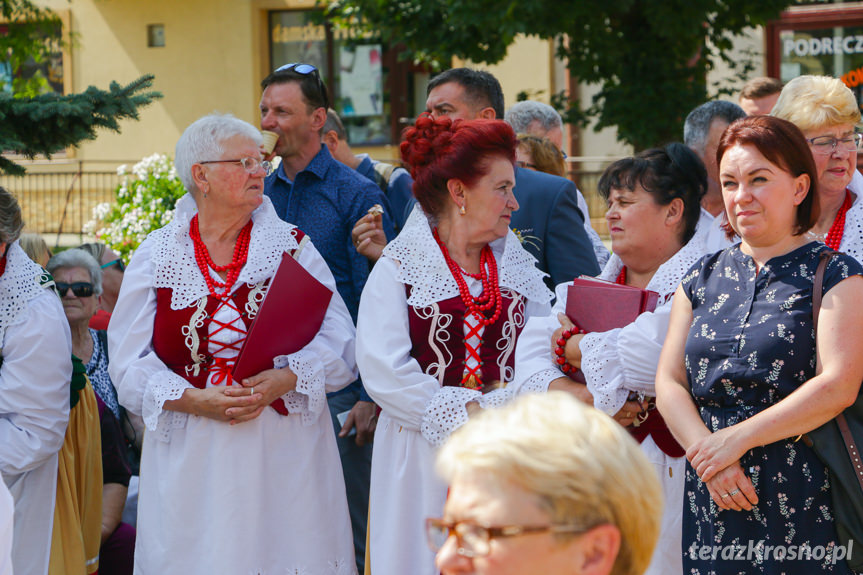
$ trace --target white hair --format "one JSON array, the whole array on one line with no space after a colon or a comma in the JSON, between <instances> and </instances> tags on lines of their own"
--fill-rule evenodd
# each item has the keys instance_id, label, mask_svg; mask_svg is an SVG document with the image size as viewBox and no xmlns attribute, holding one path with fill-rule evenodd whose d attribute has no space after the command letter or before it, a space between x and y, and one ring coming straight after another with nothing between
<instances>
[{"instance_id":1,"label":"white hair","mask_svg":"<svg viewBox=\"0 0 863 575\"><path fill-rule=\"evenodd\" d=\"M187 191L194 193L198 192L191 173L192 166L203 161L218 160L224 152L223 143L229 139L236 136L248 137L258 145L262 144L262 136L258 129L248 123L229 114L211 114L197 120L187 127L176 144L175 155L175 167L178 175Z\"/></svg>"},{"instance_id":2,"label":"white hair","mask_svg":"<svg viewBox=\"0 0 863 575\"><path fill-rule=\"evenodd\" d=\"M504 119L511 125L516 133L520 133L544 136L547 132L556 128L563 129L563 123L560 114L550 105L535 101L520 101L513 105L510 109L506 111ZM531 125L536 122L543 133L538 135L531 130Z\"/></svg>"},{"instance_id":3,"label":"white hair","mask_svg":"<svg viewBox=\"0 0 863 575\"><path fill-rule=\"evenodd\" d=\"M52 274L58 269L65 268L79 267L87 270L90 277L90 282L93 286L93 291L94 295L102 295L102 271L100 265L90 253L80 248L75 248L60 252L50 258L46 266L47 271Z\"/></svg>"}]
</instances>

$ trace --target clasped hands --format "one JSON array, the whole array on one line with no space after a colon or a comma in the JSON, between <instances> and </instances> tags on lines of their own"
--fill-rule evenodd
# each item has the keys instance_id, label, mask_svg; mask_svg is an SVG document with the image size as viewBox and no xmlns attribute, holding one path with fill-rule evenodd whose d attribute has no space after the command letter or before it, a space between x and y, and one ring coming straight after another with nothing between
<instances>
[{"instance_id":1,"label":"clasped hands","mask_svg":"<svg viewBox=\"0 0 863 575\"><path fill-rule=\"evenodd\" d=\"M748 450L737 439L733 425L710 434L693 443L686 451L686 456L695 471L707 487L716 505L723 510L751 510L753 505L758 503L758 498L752 481L744 472L740 463L740 458Z\"/></svg>"},{"instance_id":2,"label":"clasped hands","mask_svg":"<svg viewBox=\"0 0 863 575\"><path fill-rule=\"evenodd\" d=\"M200 416L221 421L226 421L233 425L257 418L272 402L296 388L297 376L293 371L286 367L279 369L270 369L243 380L239 385L209 387L204 389L193 388L186 390L185 394L191 394L192 403L190 412Z\"/></svg>"}]
</instances>

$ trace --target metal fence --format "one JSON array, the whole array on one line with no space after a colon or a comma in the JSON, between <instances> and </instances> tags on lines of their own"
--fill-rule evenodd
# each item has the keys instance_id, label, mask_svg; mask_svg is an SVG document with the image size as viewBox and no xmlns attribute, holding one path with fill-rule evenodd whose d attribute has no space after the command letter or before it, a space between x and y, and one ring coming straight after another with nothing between
<instances>
[{"instance_id":1,"label":"metal fence","mask_svg":"<svg viewBox=\"0 0 863 575\"><path fill-rule=\"evenodd\" d=\"M27 231L42 234L51 245L80 243L84 238L82 231L84 224L91 219L93 208L99 203L115 201L115 192L120 182L116 169L121 163L93 162L78 161L61 164L47 164L40 166L28 166L28 172L23 176L0 175L0 184L15 195L21 205ZM597 185L601 171L580 168L577 164L571 164L570 178L574 181L586 199L594 228L603 238L607 238L607 230L604 217L606 206L604 201L597 193Z\"/></svg>"},{"instance_id":2,"label":"metal fence","mask_svg":"<svg viewBox=\"0 0 863 575\"><path fill-rule=\"evenodd\" d=\"M116 189L120 179L116 171L103 162L93 163L79 161L71 163L27 166L28 172L23 176L0 175L0 184L15 195L21 207L27 231L42 234L49 244L56 245L83 240L82 227L91 219L93 208L102 202L114 202Z\"/></svg>"}]
</instances>

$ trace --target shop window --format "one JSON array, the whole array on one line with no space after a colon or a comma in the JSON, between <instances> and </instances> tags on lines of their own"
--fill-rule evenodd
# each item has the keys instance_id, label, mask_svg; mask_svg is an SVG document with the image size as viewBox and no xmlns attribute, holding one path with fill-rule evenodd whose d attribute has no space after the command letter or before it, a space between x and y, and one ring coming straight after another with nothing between
<instances>
[{"instance_id":1,"label":"shop window","mask_svg":"<svg viewBox=\"0 0 863 575\"><path fill-rule=\"evenodd\" d=\"M407 117L415 116L411 74L406 64L398 62L394 53L378 43L348 38L344 31L334 31L330 26L320 23L312 10L285 10L269 12L270 70L287 63L300 62L314 65L319 69L328 88L331 104L343 120L351 145L372 146L398 143L399 135Z\"/></svg>"},{"instance_id":2,"label":"shop window","mask_svg":"<svg viewBox=\"0 0 863 575\"><path fill-rule=\"evenodd\" d=\"M767 30L767 52L768 74L785 82L801 75L824 75L840 78L854 93L859 103L863 104L863 8L851 6L827 5L820 8L810 7L803 9L793 9L783 13L781 19L769 24Z\"/></svg>"},{"instance_id":3,"label":"shop window","mask_svg":"<svg viewBox=\"0 0 863 575\"><path fill-rule=\"evenodd\" d=\"M0 27L0 36L8 36L12 34L37 34L41 36L44 47L38 59L30 55L22 57L10 51L6 60L0 61L0 89L6 93L30 96L42 93L64 94L64 78L62 32L61 23L51 26L41 27L35 31L28 24L2 23ZM26 26L28 30L21 29Z\"/></svg>"}]
</instances>

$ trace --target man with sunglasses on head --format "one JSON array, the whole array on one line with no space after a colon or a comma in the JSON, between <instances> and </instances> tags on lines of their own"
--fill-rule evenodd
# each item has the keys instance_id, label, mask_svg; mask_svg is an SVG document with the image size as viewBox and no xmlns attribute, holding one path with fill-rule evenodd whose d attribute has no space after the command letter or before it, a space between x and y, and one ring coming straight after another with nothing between
<instances>
[{"instance_id":1,"label":"man with sunglasses on head","mask_svg":"<svg viewBox=\"0 0 863 575\"><path fill-rule=\"evenodd\" d=\"M584 228L585 216L578 207L577 192L574 183L565 178L517 167L515 171L515 184L514 193L520 207L512 214L511 227L524 238L524 246L537 260L537 267L550 275L545 282L552 289L558 284L582 275L596 276L600 271L593 248ZM504 99L502 89L497 79L488 72L464 68L454 68L435 76L428 85L426 109L433 117L445 115L453 119L504 119Z\"/></svg>"},{"instance_id":2,"label":"man with sunglasses on head","mask_svg":"<svg viewBox=\"0 0 863 575\"><path fill-rule=\"evenodd\" d=\"M84 250L94 257L102 269L102 283L103 289L99 304L99 308L93 316L89 324L90 327L96 330L106 330L112 313L118 297L125 270L125 264L118 254L100 242L82 244L79 248Z\"/></svg>"},{"instance_id":3,"label":"man with sunglasses on head","mask_svg":"<svg viewBox=\"0 0 863 575\"><path fill-rule=\"evenodd\" d=\"M279 155L282 165L265 179L265 192L281 218L294 224L311 238L333 273L339 292L355 323L361 293L368 276L370 262L357 251L350 235L355 223L377 204L384 208L383 229L388 240L394 237L390 208L385 195L377 185L335 159L321 140L329 106L327 91L317 68L309 64L293 63L279 67L262 81L263 92L260 103L261 128L278 134L278 140L269 159ZM371 459L371 444L376 423L376 407L358 381L327 398L337 435L345 480L359 570L363 570Z\"/></svg>"}]
</instances>

